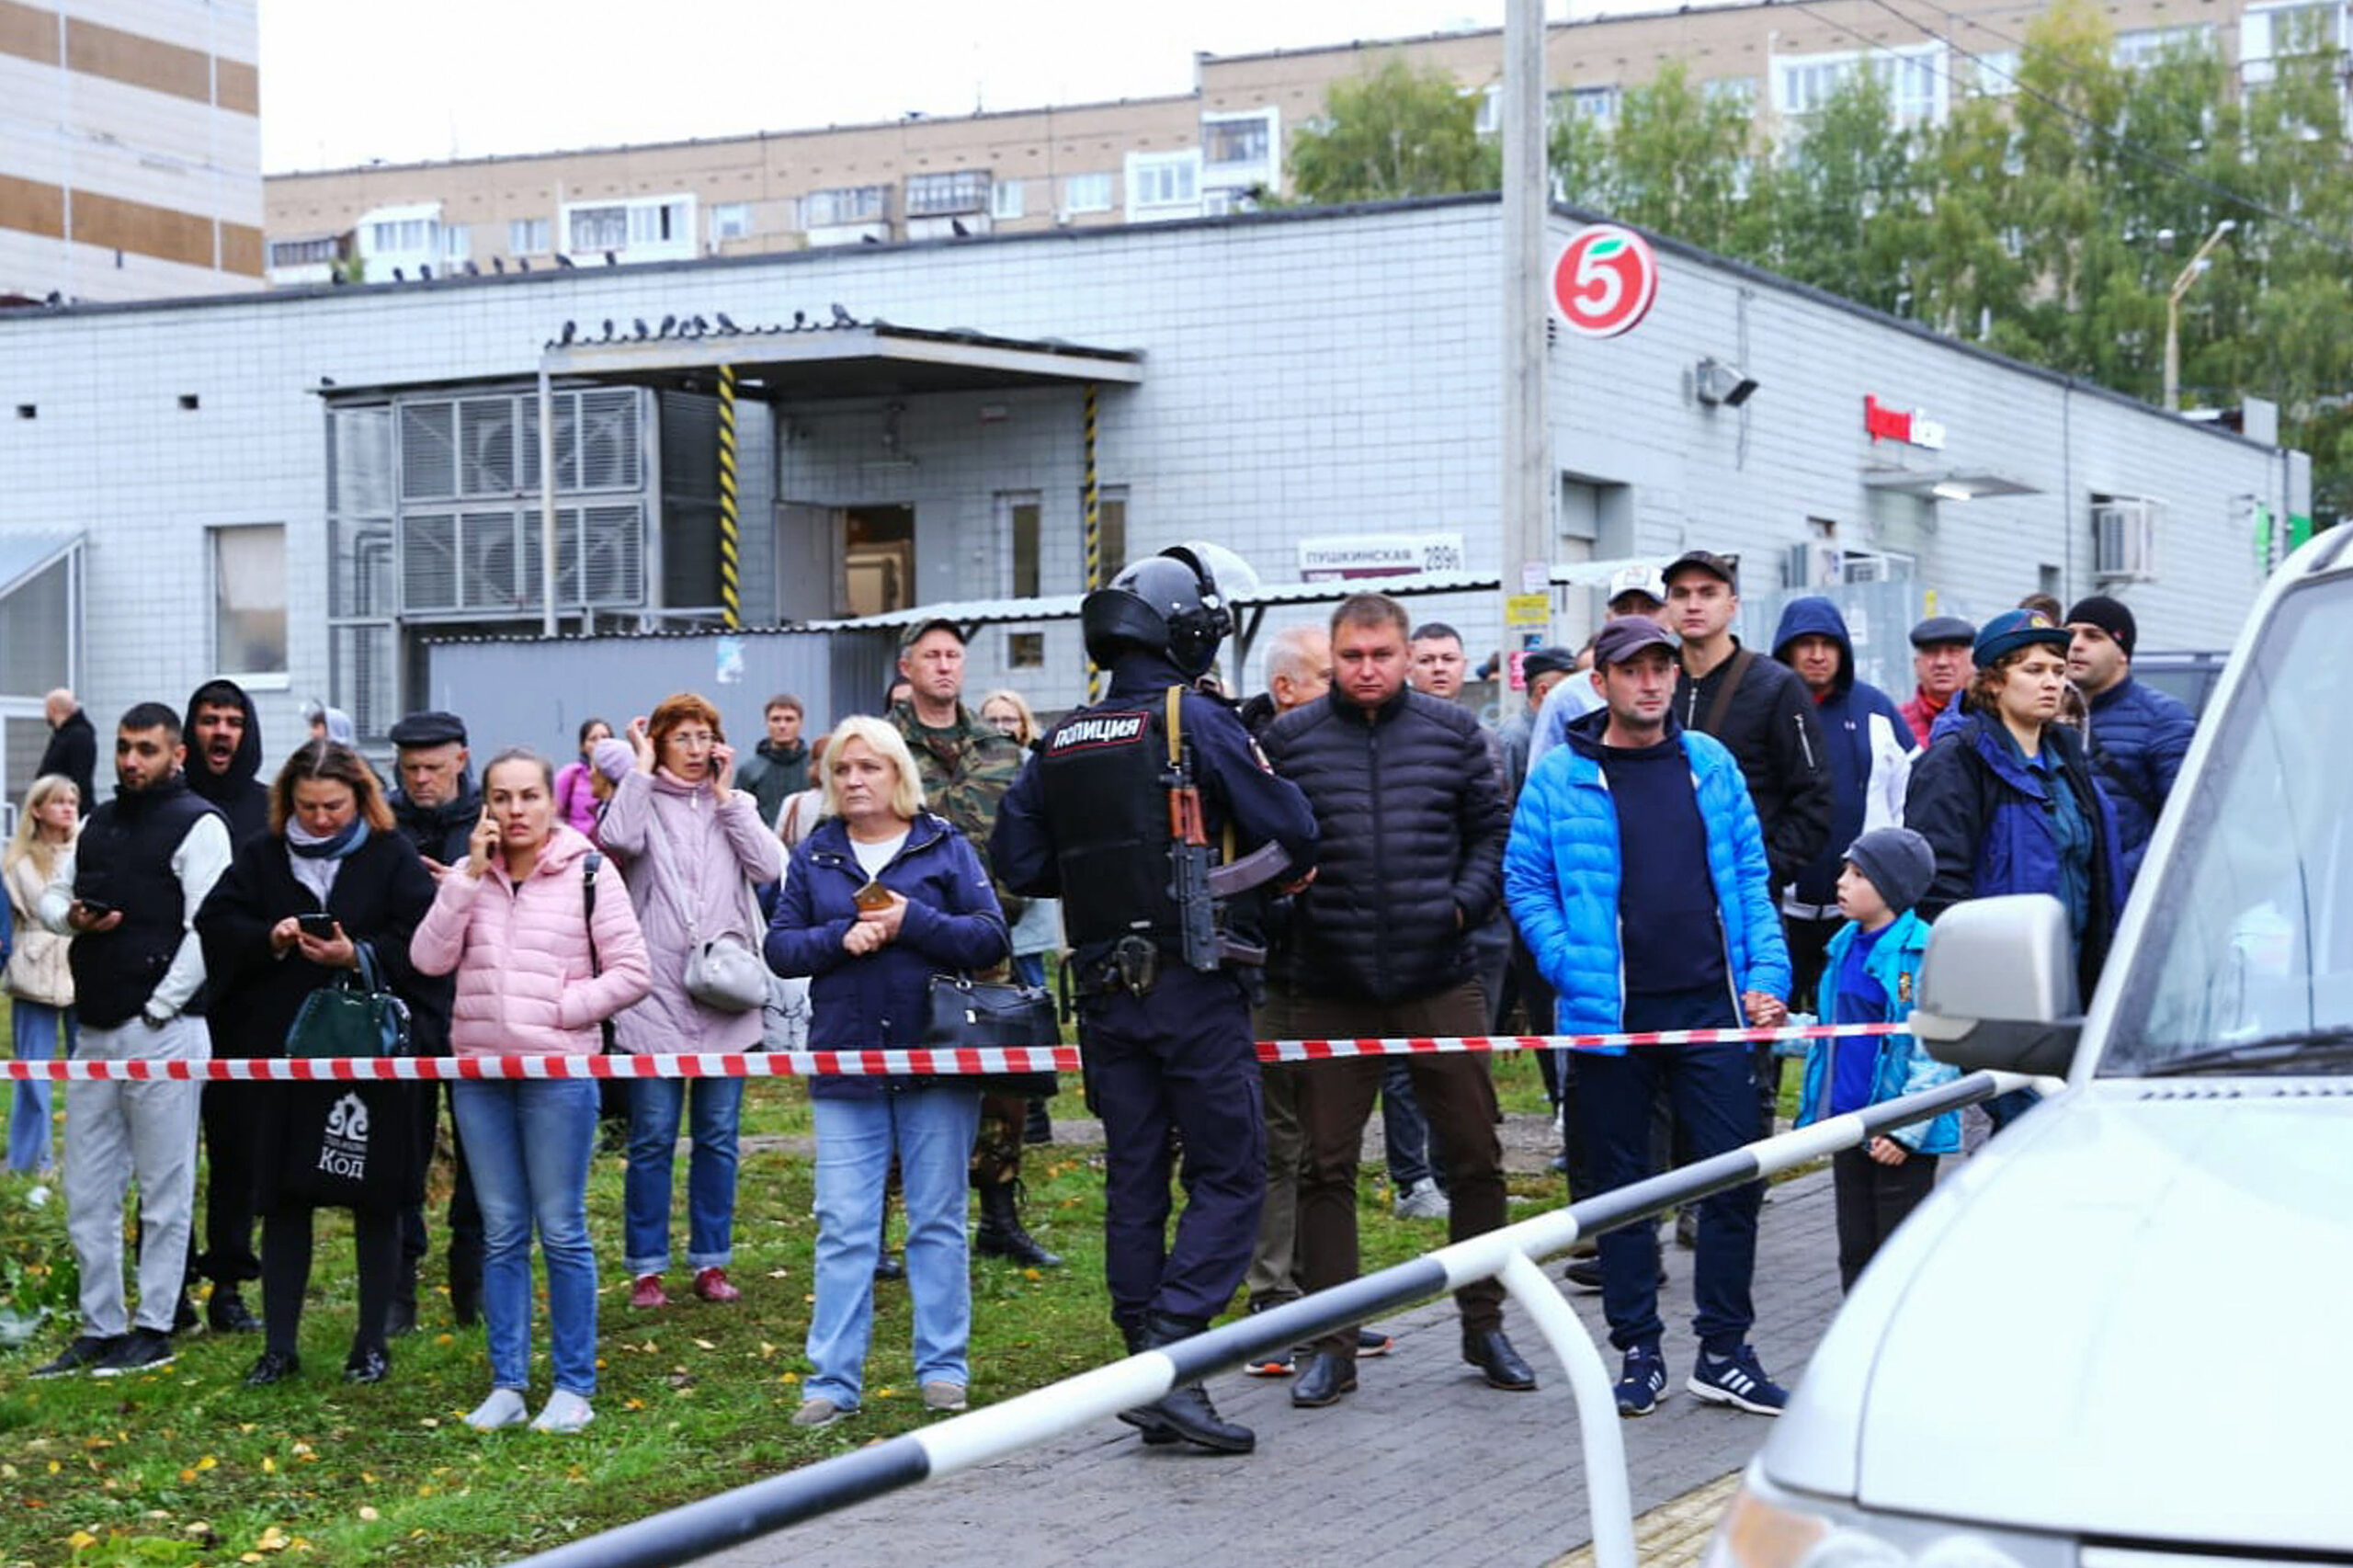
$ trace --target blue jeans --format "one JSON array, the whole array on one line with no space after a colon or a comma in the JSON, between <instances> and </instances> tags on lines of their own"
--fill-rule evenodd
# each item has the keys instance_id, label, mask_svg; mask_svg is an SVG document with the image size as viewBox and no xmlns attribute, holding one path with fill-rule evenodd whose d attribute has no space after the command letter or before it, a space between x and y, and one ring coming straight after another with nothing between
<instances>
[{"instance_id":1,"label":"blue jeans","mask_svg":"<svg viewBox=\"0 0 2353 1568\"><path fill-rule=\"evenodd\" d=\"M885 1185L894 1151L899 1158L905 1217L904 1265L912 1301L915 1381L967 1384L971 1303L966 1238L967 1170L979 1122L981 1097L978 1089L934 1084L862 1098L812 1098L816 1142L815 1190L819 1231L815 1253L815 1299L805 1350L814 1369L802 1392L848 1409L858 1405L871 1328L873 1274L881 1242Z\"/></svg>"},{"instance_id":2,"label":"blue jeans","mask_svg":"<svg viewBox=\"0 0 2353 1568\"><path fill-rule=\"evenodd\" d=\"M625 1264L631 1277L664 1273L670 1264L669 1224L676 1142L683 1102L691 1102L688 1119L691 1140L688 1184L688 1268L725 1267L732 1262L732 1229L736 1196L739 1121L745 1080L730 1077L640 1078L630 1082L630 1131L625 1191Z\"/></svg>"},{"instance_id":3,"label":"blue jeans","mask_svg":"<svg viewBox=\"0 0 2353 1568\"><path fill-rule=\"evenodd\" d=\"M1045 957L1042 952L1013 954L1010 960L1013 973L1020 983L1041 988L1046 984Z\"/></svg>"},{"instance_id":4,"label":"blue jeans","mask_svg":"<svg viewBox=\"0 0 2353 1568\"><path fill-rule=\"evenodd\" d=\"M546 1267L554 1386L585 1397L597 1391L597 1269L586 1222L585 1188L597 1134L599 1085L584 1080L461 1082L452 1085L452 1113L467 1150L484 1230L483 1301L494 1387L528 1389L532 1302L531 1237L535 1224Z\"/></svg>"},{"instance_id":5,"label":"blue jeans","mask_svg":"<svg viewBox=\"0 0 2353 1568\"><path fill-rule=\"evenodd\" d=\"M1392 1059L1384 1065L1380 1094L1385 1162L1392 1187L1401 1195L1424 1181L1433 1179L1441 1158L1434 1144L1428 1123L1419 1105L1405 1062Z\"/></svg>"},{"instance_id":6,"label":"blue jeans","mask_svg":"<svg viewBox=\"0 0 2353 1568\"><path fill-rule=\"evenodd\" d=\"M1742 1044L1634 1047L1620 1055L1579 1051L1575 1064L1576 1108L1583 1120L1597 1192L1613 1190L1652 1175L1652 1106L1663 1082L1693 1162L1738 1148L1756 1136L1756 1088L1750 1050ZM1694 1279L1695 1331L1708 1354L1728 1356L1745 1341L1755 1318L1752 1284L1763 1184L1758 1181L1721 1192L1699 1201ZM1656 1347L1664 1331L1657 1302L1658 1256L1655 1228L1643 1221L1599 1237L1604 1311L1616 1348ZM1714 987L1703 992L1628 997L1623 1026L1630 1031L1739 1027L1729 994Z\"/></svg>"},{"instance_id":7,"label":"blue jeans","mask_svg":"<svg viewBox=\"0 0 2353 1568\"><path fill-rule=\"evenodd\" d=\"M23 1080L16 1084L8 1126L8 1169L18 1174L48 1170L53 1160L52 1113L52 1084L46 1080ZM74 1010L17 998L12 1005L12 1026L15 1057L25 1062L55 1060L62 1026L67 1057L73 1054L76 1030Z\"/></svg>"}]
</instances>

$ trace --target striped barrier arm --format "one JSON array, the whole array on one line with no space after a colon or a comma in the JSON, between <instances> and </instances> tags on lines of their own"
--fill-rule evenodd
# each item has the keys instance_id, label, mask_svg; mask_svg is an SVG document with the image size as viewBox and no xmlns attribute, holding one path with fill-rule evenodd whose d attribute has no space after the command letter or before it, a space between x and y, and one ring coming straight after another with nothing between
<instances>
[{"instance_id":1,"label":"striped barrier arm","mask_svg":"<svg viewBox=\"0 0 2353 1568\"><path fill-rule=\"evenodd\" d=\"M419 1081L575 1078L846 1076L900 1075L949 1076L1081 1071L1081 1048L1059 1045L957 1050L874 1049L770 1052L644 1054L530 1054L466 1057L60 1060L0 1062L0 1081ZM1382 1037L1257 1041L1262 1062L1298 1062L1357 1057L1720 1043L1750 1043L1836 1037L1878 1036L1901 1031L1900 1025L1879 1023L1749 1029L1707 1029L1557 1036Z\"/></svg>"},{"instance_id":2,"label":"striped barrier arm","mask_svg":"<svg viewBox=\"0 0 2353 1568\"><path fill-rule=\"evenodd\" d=\"M881 1494L1003 1459L1257 1358L1489 1278L1499 1278L1567 1365L1577 1406L1598 1568L1635 1568L1631 1489L1608 1369L1574 1309L1534 1266L1581 1239L1643 1221L1672 1207L1783 1172L1890 1131L2024 1086L2057 1091L2055 1080L1982 1071L1923 1092L1839 1116L1437 1250L1433 1253L954 1418L533 1555L514 1568L645 1568L692 1561Z\"/></svg>"}]
</instances>

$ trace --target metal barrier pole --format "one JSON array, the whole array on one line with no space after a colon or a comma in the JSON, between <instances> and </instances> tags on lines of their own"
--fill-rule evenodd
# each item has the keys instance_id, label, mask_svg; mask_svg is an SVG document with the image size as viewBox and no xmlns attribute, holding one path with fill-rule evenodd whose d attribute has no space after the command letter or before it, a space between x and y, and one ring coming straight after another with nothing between
<instances>
[{"instance_id":1,"label":"metal barrier pole","mask_svg":"<svg viewBox=\"0 0 2353 1568\"><path fill-rule=\"evenodd\" d=\"M2002 1072L1978 1072L1944 1085L1841 1115L1459 1243L1316 1293L976 1411L533 1555L520 1568L646 1568L686 1562L877 1495L1010 1455L1275 1351L1489 1278L1498 1278L1533 1318L1566 1369L1577 1406L1599 1568L1635 1568L1630 1482L1608 1372L1580 1319L1530 1260L1558 1255L1580 1238L1641 1221L1668 1207L1774 1175L1888 1131L2023 1087L2060 1089L2056 1081Z\"/></svg>"},{"instance_id":2,"label":"metal barrier pole","mask_svg":"<svg viewBox=\"0 0 2353 1568\"><path fill-rule=\"evenodd\" d=\"M1575 1312L1525 1252L1514 1251L1498 1273L1502 1283L1536 1324L1567 1373L1582 1438L1592 1545L1598 1568L1637 1568L1631 1492L1621 1426L1609 1374L1597 1347Z\"/></svg>"}]
</instances>

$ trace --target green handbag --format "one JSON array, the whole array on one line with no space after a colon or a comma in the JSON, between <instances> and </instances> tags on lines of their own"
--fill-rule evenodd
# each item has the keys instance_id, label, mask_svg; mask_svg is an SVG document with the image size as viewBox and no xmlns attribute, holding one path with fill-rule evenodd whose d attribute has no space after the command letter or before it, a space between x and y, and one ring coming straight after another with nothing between
<instances>
[{"instance_id":1,"label":"green handbag","mask_svg":"<svg viewBox=\"0 0 2353 1568\"><path fill-rule=\"evenodd\" d=\"M362 1058L406 1056L412 1054L410 1012L404 1001L383 985L369 945L358 945L358 971L339 972L331 983L307 994L286 1035L286 1055L290 1058Z\"/></svg>"}]
</instances>

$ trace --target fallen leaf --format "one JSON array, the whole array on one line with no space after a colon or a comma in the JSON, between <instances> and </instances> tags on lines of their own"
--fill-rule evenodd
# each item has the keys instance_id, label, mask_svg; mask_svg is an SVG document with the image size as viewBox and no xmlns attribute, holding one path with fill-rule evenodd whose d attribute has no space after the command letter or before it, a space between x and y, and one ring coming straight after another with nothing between
<instances>
[{"instance_id":1,"label":"fallen leaf","mask_svg":"<svg viewBox=\"0 0 2353 1568\"><path fill-rule=\"evenodd\" d=\"M715 1350L718 1346L712 1342L697 1336L691 1341L697 1347L706 1350Z\"/></svg>"},{"instance_id":2,"label":"fallen leaf","mask_svg":"<svg viewBox=\"0 0 2353 1568\"><path fill-rule=\"evenodd\" d=\"M374 1522L381 1518L380 1511L371 1505L362 1505L358 1511L358 1516L362 1521Z\"/></svg>"}]
</instances>

